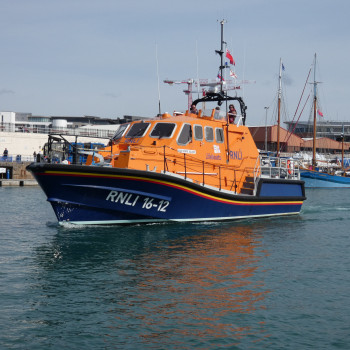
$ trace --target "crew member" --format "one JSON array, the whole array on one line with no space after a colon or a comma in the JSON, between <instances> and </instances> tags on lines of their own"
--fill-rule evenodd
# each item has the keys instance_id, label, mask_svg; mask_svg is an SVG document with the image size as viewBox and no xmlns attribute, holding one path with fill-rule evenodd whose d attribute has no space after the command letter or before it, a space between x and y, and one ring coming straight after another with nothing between
<instances>
[{"instance_id":1,"label":"crew member","mask_svg":"<svg viewBox=\"0 0 350 350\"><path fill-rule=\"evenodd\" d=\"M233 104L230 104L229 107L228 115L229 123L232 124L235 122L235 119L237 115L237 112Z\"/></svg>"}]
</instances>

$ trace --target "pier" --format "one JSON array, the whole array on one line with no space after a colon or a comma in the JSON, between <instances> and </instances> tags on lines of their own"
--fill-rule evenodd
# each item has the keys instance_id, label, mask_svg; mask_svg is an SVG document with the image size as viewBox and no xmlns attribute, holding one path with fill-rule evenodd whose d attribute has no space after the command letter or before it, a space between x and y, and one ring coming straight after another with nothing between
<instances>
[{"instance_id":1,"label":"pier","mask_svg":"<svg viewBox=\"0 0 350 350\"><path fill-rule=\"evenodd\" d=\"M32 179L0 179L0 187L11 186L38 186L38 184L36 180Z\"/></svg>"}]
</instances>

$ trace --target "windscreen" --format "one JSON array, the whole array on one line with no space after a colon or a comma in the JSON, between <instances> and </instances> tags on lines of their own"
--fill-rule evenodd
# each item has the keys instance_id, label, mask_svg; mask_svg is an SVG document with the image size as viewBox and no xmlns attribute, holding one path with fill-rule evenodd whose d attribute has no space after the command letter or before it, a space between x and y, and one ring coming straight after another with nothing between
<instances>
[{"instance_id":1,"label":"windscreen","mask_svg":"<svg viewBox=\"0 0 350 350\"><path fill-rule=\"evenodd\" d=\"M141 122L139 123L133 124L130 129L127 133L126 137L129 138L140 137L144 136L150 124L151 123L145 123Z\"/></svg>"},{"instance_id":2,"label":"windscreen","mask_svg":"<svg viewBox=\"0 0 350 350\"><path fill-rule=\"evenodd\" d=\"M116 140L122 137L126 129L128 128L129 124L122 124L116 132L112 139L115 140Z\"/></svg>"},{"instance_id":3,"label":"windscreen","mask_svg":"<svg viewBox=\"0 0 350 350\"><path fill-rule=\"evenodd\" d=\"M166 138L172 137L171 136L175 127L175 124L171 123L157 123L150 134L151 137Z\"/></svg>"}]
</instances>

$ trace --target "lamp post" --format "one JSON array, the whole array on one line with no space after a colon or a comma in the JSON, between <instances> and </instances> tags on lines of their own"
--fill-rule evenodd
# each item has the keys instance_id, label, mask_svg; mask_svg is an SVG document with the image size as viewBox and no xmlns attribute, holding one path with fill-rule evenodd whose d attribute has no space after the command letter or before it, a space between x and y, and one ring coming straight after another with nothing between
<instances>
[{"instance_id":1,"label":"lamp post","mask_svg":"<svg viewBox=\"0 0 350 350\"><path fill-rule=\"evenodd\" d=\"M265 150L267 153L267 112L269 108L270 107L264 107L266 112L265 123Z\"/></svg>"}]
</instances>

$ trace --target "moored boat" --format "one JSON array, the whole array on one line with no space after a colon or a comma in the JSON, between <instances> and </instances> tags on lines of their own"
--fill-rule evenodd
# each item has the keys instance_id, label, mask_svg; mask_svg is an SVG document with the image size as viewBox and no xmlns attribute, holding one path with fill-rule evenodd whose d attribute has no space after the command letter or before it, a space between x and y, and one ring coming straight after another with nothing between
<instances>
[{"instance_id":1,"label":"moored boat","mask_svg":"<svg viewBox=\"0 0 350 350\"><path fill-rule=\"evenodd\" d=\"M317 127L317 114L319 114L318 108L317 87L318 82L316 80L316 53L314 59L314 83L313 114L314 118L313 125L313 146L312 148L313 152L311 164L301 167L300 175L305 182L305 188L328 188L341 187L343 188L350 187L350 178L349 174L344 167L344 129L342 135L342 151L341 170L336 171L333 166L322 166L322 163L317 161L316 154L316 143L317 139L316 135Z\"/></svg>"},{"instance_id":2,"label":"moored boat","mask_svg":"<svg viewBox=\"0 0 350 350\"><path fill-rule=\"evenodd\" d=\"M320 171L309 169L300 169L301 178L304 180L306 188L330 188L339 187L343 188L350 187L350 173L341 171L333 173L329 173L326 171Z\"/></svg>"},{"instance_id":3,"label":"moored boat","mask_svg":"<svg viewBox=\"0 0 350 350\"><path fill-rule=\"evenodd\" d=\"M195 112L188 110L183 113L176 112L172 115L165 113L154 119L138 121L122 125L107 147L90 153L86 165L67 164L32 163L28 167L44 191L54 210L60 224L68 223L77 224L121 224L175 221L207 221L230 220L243 218L298 214L305 199L304 182L300 180L300 172L287 161L281 161L274 167L263 165L253 139L246 124L246 106L242 98L228 95L222 79L218 82L219 92L209 92L203 97L192 102L197 107L201 104L215 104L216 108L209 109L203 108ZM238 111L234 123L229 123L228 104L234 104ZM215 51L221 55L221 78L223 68L224 42L222 33L221 40L221 50Z\"/></svg>"}]
</instances>

